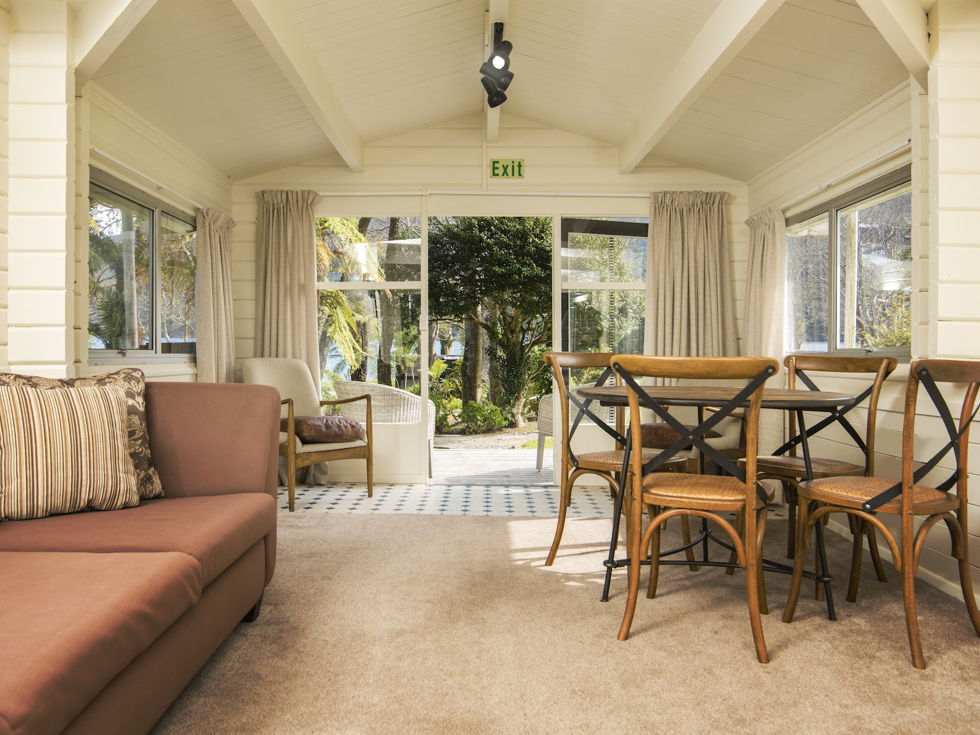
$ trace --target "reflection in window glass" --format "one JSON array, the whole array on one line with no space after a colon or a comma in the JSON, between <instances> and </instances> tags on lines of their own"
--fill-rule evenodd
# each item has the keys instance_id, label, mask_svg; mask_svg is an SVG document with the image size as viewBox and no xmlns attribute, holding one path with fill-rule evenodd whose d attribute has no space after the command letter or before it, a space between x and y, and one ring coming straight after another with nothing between
<instances>
[{"instance_id":1,"label":"reflection in window glass","mask_svg":"<svg viewBox=\"0 0 980 735\"><path fill-rule=\"evenodd\" d=\"M333 396L332 384L335 379L373 382L408 389L420 383L419 325L421 298L420 290L320 290L318 317L320 361L322 367L324 396Z\"/></svg>"},{"instance_id":2,"label":"reflection in window glass","mask_svg":"<svg viewBox=\"0 0 980 735\"><path fill-rule=\"evenodd\" d=\"M317 245L317 281L322 282L350 282L417 281L421 280L421 223L418 217L316 217Z\"/></svg>"},{"instance_id":3,"label":"reflection in window glass","mask_svg":"<svg viewBox=\"0 0 980 735\"><path fill-rule=\"evenodd\" d=\"M911 187L904 186L838 211L838 272L839 278L837 304L839 348L867 348L911 346Z\"/></svg>"},{"instance_id":4,"label":"reflection in window glass","mask_svg":"<svg viewBox=\"0 0 980 735\"><path fill-rule=\"evenodd\" d=\"M89 243L89 346L98 349L128 350L132 349L153 350L151 270L151 254L152 210L126 198L92 184L90 188Z\"/></svg>"},{"instance_id":5,"label":"reflection in window glass","mask_svg":"<svg viewBox=\"0 0 980 735\"><path fill-rule=\"evenodd\" d=\"M194 314L196 266L196 232L195 227L164 212L161 216L160 269L161 309L161 351L165 353L194 353L196 343Z\"/></svg>"},{"instance_id":6,"label":"reflection in window glass","mask_svg":"<svg viewBox=\"0 0 980 735\"><path fill-rule=\"evenodd\" d=\"M577 282L618 283L644 283L646 274L647 252L647 239L576 233L568 233L568 246L563 251L563 270L567 275L566 281Z\"/></svg>"},{"instance_id":7,"label":"reflection in window glass","mask_svg":"<svg viewBox=\"0 0 980 735\"><path fill-rule=\"evenodd\" d=\"M568 352L613 352L625 354L642 354L645 306L645 295L644 291L590 290L586 291L570 291L562 295L567 297L567 326Z\"/></svg>"},{"instance_id":8,"label":"reflection in window glass","mask_svg":"<svg viewBox=\"0 0 980 735\"><path fill-rule=\"evenodd\" d=\"M787 331L787 347L790 352L801 351L828 351L829 278L830 260L828 214L823 214L801 223L787 227L787 261L789 309Z\"/></svg>"}]
</instances>

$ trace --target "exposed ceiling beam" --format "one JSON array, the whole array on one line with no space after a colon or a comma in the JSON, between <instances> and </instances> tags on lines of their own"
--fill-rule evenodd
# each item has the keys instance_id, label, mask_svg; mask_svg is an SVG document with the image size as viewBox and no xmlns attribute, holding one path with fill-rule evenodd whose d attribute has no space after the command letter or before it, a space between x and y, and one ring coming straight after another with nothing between
<instances>
[{"instance_id":1,"label":"exposed ceiling beam","mask_svg":"<svg viewBox=\"0 0 980 735\"><path fill-rule=\"evenodd\" d=\"M493 31L494 23L500 22L505 24L505 36L508 7L508 0L489 0L489 8L484 60L488 59L493 45ZM500 107L490 108L488 104L484 99L486 143L497 143L499 135Z\"/></svg>"},{"instance_id":2,"label":"exposed ceiling beam","mask_svg":"<svg viewBox=\"0 0 980 735\"><path fill-rule=\"evenodd\" d=\"M352 171L359 173L364 171L363 142L335 93L308 42L286 3L281 0L232 0L299 96L328 139Z\"/></svg>"},{"instance_id":3,"label":"exposed ceiling beam","mask_svg":"<svg viewBox=\"0 0 980 735\"><path fill-rule=\"evenodd\" d=\"M77 14L74 56L74 64L76 71L76 88L80 89L96 72L155 4L157 0L89 0Z\"/></svg>"},{"instance_id":4,"label":"exposed ceiling beam","mask_svg":"<svg viewBox=\"0 0 980 735\"><path fill-rule=\"evenodd\" d=\"M619 169L622 174L630 173L761 28L782 4L783 0L723 0L692 42L656 94L656 102L636 122L619 146Z\"/></svg>"},{"instance_id":5,"label":"exposed ceiling beam","mask_svg":"<svg viewBox=\"0 0 980 735\"><path fill-rule=\"evenodd\" d=\"M930 61L927 22L927 16L918 0L858 0L858 4L869 18L923 90L927 90Z\"/></svg>"}]
</instances>

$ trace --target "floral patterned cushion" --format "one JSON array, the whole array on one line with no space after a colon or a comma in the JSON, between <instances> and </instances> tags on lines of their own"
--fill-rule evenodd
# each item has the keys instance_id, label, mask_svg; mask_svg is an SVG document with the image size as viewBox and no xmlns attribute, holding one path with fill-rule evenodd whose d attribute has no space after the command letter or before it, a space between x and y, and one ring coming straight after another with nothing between
<instances>
[{"instance_id":1,"label":"floral patterned cushion","mask_svg":"<svg viewBox=\"0 0 980 735\"><path fill-rule=\"evenodd\" d=\"M163 497L164 490L152 460L147 429L145 402L145 377L141 370L134 368L124 368L113 373L81 378L56 379L6 373L0 373L0 386L21 386L39 389L58 389L112 385L120 387L126 397L128 441L128 450L136 473L139 498L144 499Z\"/></svg>"}]
</instances>

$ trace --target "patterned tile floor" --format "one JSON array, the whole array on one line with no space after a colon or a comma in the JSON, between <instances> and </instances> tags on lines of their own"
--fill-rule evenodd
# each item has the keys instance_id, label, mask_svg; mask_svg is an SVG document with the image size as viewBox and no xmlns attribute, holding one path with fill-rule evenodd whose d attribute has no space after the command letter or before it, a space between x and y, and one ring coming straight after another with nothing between
<instances>
[{"instance_id":1,"label":"patterned tile floor","mask_svg":"<svg viewBox=\"0 0 980 735\"><path fill-rule=\"evenodd\" d=\"M367 497L364 483L332 483L325 486L297 485L295 505L297 512L356 513L393 513L530 517L558 517L558 488L539 485L490 485L468 484L390 485L375 484L372 499ZM613 510L613 502L606 487L575 487L567 518L611 517ZM286 488L280 488L280 510L288 512Z\"/></svg>"},{"instance_id":2,"label":"patterned tile floor","mask_svg":"<svg viewBox=\"0 0 980 735\"><path fill-rule=\"evenodd\" d=\"M325 486L297 485L295 502L296 512L329 513L382 513L532 517L556 518L558 514L558 488L538 485L483 485L473 484L385 485L375 484L372 498L367 498L366 487L363 483L333 483ZM578 486L574 491L567 518L610 518L614 508L608 489L601 487ZM771 506L769 518L786 518L786 509L782 506ZM283 486L279 493L280 512L288 512L287 493Z\"/></svg>"}]
</instances>

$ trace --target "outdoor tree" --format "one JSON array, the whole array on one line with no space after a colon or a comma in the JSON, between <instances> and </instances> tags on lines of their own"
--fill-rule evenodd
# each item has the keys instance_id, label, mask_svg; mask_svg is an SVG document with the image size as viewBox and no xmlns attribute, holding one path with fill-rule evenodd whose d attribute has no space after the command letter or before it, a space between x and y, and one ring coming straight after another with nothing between
<instances>
[{"instance_id":1,"label":"outdoor tree","mask_svg":"<svg viewBox=\"0 0 980 735\"><path fill-rule=\"evenodd\" d=\"M552 247L551 221L544 218L460 217L432 221L429 230L429 308L433 317L475 321L485 331L492 364L492 397L495 404L507 410L515 426L524 427L522 412L533 379L545 366L534 358L536 348L549 342L551 331L551 269Z\"/></svg>"},{"instance_id":2,"label":"outdoor tree","mask_svg":"<svg viewBox=\"0 0 980 735\"><path fill-rule=\"evenodd\" d=\"M151 306L149 296L149 240L144 231L146 223L143 217L93 199L89 219L89 324L90 346L111 349L136 349L148 339L146 327L150 322Z\"/></svg>"}]
</instances>

